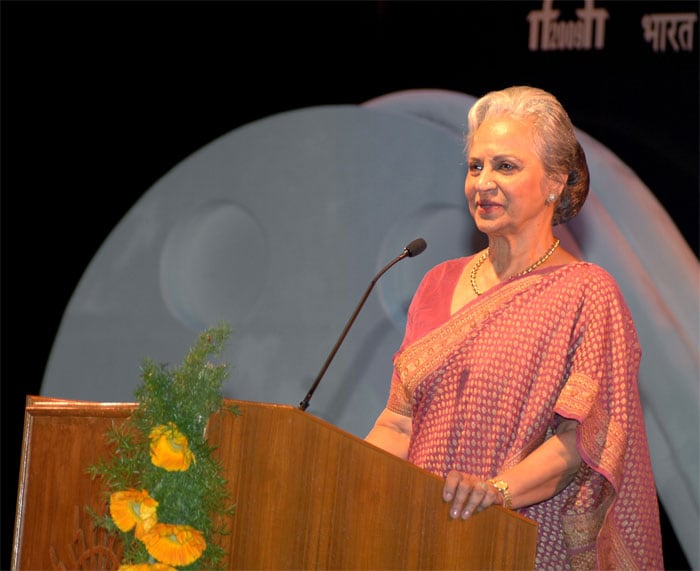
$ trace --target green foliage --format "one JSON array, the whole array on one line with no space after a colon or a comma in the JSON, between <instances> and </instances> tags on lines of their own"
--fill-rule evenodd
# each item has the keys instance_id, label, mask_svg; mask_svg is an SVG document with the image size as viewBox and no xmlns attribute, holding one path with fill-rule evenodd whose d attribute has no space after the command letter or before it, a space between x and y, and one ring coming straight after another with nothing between
<instances>
[{"instance_id":1,"label":"green foliage","mask_svg":"<svg viewBox=\"0 0 700 571\"><path fill-rule=\"evenodd\" d=\"M109 458L101 460L86 470L94 477L101 477L108 494L125 489L146 490L159 504L157 509L158 521L173 524L186 524L200 531L206 540L207 548L199 559L184 569L221 569L224 552L216 543L216 536L227 532L222 522L233 513L234 508L228 495L222 467L213 456L214 448L208 443L205 432L208 420L213 413L224 410L234 414L240 414L235 407L224 407L221 388L229 373L227 364L213 364L209 358L220 354L230 333L229 325L222 324L203 332L190 350L180 367L171 370L164 364L158 365L146 358L141 367L142 385L134 392L139 406L122 425L113 424L105 436L111 451ZM149 434L154 427L173 422L186 438L195 459L185 471L168 471L151 463ZM142 543L133 537L133 531L125 533L118 530L109 516L94 516L96 524L111 532L119 533L125 549L124 563L149 563L149 555Z\"/></svg>"}]
</instances>

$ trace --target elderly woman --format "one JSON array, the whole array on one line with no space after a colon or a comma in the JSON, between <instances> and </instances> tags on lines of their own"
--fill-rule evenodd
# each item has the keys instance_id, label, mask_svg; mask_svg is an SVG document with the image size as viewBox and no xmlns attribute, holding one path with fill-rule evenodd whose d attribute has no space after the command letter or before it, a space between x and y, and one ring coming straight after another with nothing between
<instances>
[{"instance_id":1,"label":"elderly woman","mask_svg":"<svg viewBox=\"0 0 700 571\"><path fill-rule=\"evenodd\" d=\"M637 380L641 351L631 314L613 277L600 267L578 259L562 247L552 229L577 215L588 193L589 175L586 160L568 115L553 95L532 87L513 87L485 95L470 108L465 195L477 228L488 236L488 249L469 257L445 261L427 272L410 305L404 340L394 358L394 370L388 402L365 440L444 478L443 500L451 503L451 517L465 519L495 503L502 505L538 522L537 569L663 569L658 507Z\"/></svg>"}]
</instances>

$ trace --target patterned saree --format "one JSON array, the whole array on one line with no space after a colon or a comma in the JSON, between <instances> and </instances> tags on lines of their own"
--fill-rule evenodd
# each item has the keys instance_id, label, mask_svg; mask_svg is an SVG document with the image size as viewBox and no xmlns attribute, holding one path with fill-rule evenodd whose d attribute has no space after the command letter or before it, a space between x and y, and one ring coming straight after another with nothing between
<instances>
[{"instance_id":1,"label":"patterned saree","mask_svg":"<svg viewBox=\"0 0 700 571\"><path fill-rule=\"evenodd\" d=\"M469 257L444 262L426 274L411 302L404 341L396 354L388 409L413 418L408 461L444 478L452 468L488 479L517 463L553 434L561 419L578 420L577 444L583 462L573 481L553 498L519 510L521 514L538 522L537 569L663 569L658 506L637 382L641 352L632 317L614 279L604 269L586 262L541 269L519 278L503 282L450 315L451 297Z\"/></svg>"}]
</instances>

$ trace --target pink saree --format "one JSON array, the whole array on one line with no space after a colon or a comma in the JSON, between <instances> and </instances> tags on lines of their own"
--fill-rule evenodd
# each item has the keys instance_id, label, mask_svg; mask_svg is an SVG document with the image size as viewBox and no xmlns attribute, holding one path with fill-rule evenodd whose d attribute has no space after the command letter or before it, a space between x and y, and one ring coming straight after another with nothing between
<instances>
[{"instance_id":1,"label":"pink saree","mask_svg":"<svg viewBox=\"0 0 700 571\"><path fill-rule=\"evenodd\" d=\"M487 479L517 463L552 434L561 418L578 420L577 443L583 462L574 480L565 490L548 500L518 511L539 523L536 569L663 569L658 506L637 383L641 351L630 312L613 278L603 268L584 262L538 270L520 278L504 282L450 315L452 293L469 257L442 263L425 275L410 306L404 340L394 359L395 367L388 404L390 410L413 418L408 461L442 477L455 468Z\"/></svg>"}]
</instances>

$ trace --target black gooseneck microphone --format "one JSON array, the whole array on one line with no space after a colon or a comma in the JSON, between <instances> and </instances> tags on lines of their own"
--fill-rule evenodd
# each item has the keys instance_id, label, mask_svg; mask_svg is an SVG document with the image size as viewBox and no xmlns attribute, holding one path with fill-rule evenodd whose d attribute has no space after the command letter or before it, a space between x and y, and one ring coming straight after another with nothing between
<instances>
[{"instance_id":1,"label":"black gooseneck microphone","mask_svg":"<svg viewBox=\"0 0 700 571\"><path fill-rule=\"evenodd\" d=\"M304 411L308 408L310 400L317 387L340 346L363 306L375 284L384 273L395 264L406 257L414 257L420 254L426 249L427 245L426 241L422 238L416 238L408 244L400 255L395 258L380 270L370 283L363 296L353 313L336 343L329 355L306 396L299 404L299 409Z\"/></svg>"}]
</instances>

